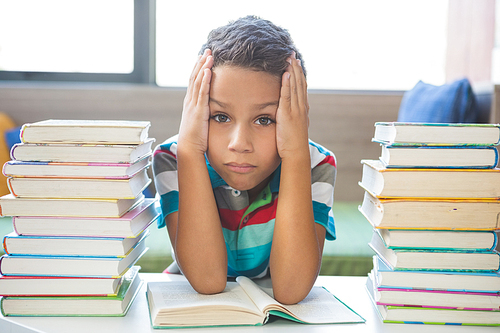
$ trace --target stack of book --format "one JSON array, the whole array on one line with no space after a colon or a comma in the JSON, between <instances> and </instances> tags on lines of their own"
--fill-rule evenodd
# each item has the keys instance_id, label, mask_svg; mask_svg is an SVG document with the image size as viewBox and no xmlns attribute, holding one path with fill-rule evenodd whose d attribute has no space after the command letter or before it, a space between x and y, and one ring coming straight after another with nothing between
<instances>
[{"instance_id":1,"label":"stack of book","mask_svg":"<svg viewBox=\"0 0 500 333\"><path fill-rule=\"evenodd\" d=\"M2 216L12 216L14 232L4 237L3 244L6 254L0 258L0 289L2 314L8 316L125 316L142 283L138 275L139 267L134 265L147 250L145 243L149 227L158 217L154 199L146 198L142 193L151 182L147 173L150 163L152 140L148 138L149 122L137 121L90 121L48 120L22 126L21 143L14 146L11 152L12 160L6 163L3 168L11 193L0 198L0 212Z\"/></svg>"},{"instance_id":2,"label":"stack of book","mask_svg":"<svg viewBox=\"0 0 500 333\"><path fill-rule=\"evenodd\" d=\"M472 325L500 325L500 280L499 267L500 257L497 251L497 232L500 228L500 171L497 167L498 155L496 147L500 139L500 126L492 124L433 124L411 123L377 123L373 140L381 144L382 152L379 160L363 160L363 172L360 186L365 189L364 199L359 209L373 227L373 237L368 245L375 251L374 266L367 279L367 288L384 322Z\"/></svg>"}]
</instances>

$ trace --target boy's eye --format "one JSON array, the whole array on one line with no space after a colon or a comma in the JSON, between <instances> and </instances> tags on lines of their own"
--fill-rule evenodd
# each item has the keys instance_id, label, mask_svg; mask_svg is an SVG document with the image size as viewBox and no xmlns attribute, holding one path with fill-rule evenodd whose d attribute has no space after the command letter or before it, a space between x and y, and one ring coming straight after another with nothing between
<instances>
[{"instance_id":1,"label":"boy's eye","mask_svg":"<svg viewBox=\"0 0 500 333\"><path fill-rule=\"evenodd\" d=\"M265 125L263 126L269 125L274 121L268 117L261 117L256 120L256 124L261 125Z\"/></svg>"},{"instance_id":2,"label":"boy's eye","mask_svg":"<svg viewBox=\"0 0 500 333\"><path fill-rule=\"evenodd\" d=\"M221 114L218 114L213 116L213 119L217 122L223 123L229 121L229 117L225 115Z\"/></svg>"}]
</instances>

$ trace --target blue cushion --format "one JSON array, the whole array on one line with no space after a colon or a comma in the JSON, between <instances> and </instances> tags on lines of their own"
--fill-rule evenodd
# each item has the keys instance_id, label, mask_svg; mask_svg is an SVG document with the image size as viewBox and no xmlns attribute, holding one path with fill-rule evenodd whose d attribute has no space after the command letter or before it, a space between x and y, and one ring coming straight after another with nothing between
<instances>
[{"instance_id":1,"label":"blue cushion","mask_svg":"<svg viewBox=\"0 0 500 333\"><path fill-rule=\"evenodd\" d=\"M19 143L21 142L20 135L21 130L21 126L19 126L6 131L5 132L5 140L9 150L11 149L14 144Z\"/></svg>"},{"instance_id":2,"label":"blue cushion","mask_svg":"<svg viewBox=\"0 0 500 333\"><path fill-rule=\"evenodd\" d=\"M468 79L462 79L440 86L436 86L419 81L416 86L404 94L400 107L397 121L402 122L446 123L474 123L478 121L479 111L476 99Z\"/></svg>"}]
</instances>

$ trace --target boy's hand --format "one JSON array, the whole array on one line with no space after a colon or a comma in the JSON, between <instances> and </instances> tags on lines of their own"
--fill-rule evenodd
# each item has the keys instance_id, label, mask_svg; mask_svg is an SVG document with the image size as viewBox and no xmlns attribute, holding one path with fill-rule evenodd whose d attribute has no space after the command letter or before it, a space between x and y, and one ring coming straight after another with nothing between
<instances>
[{"instance_id":1,"label":"boy's hand","mask_svg":"<svg viewBox=\"0 0 500 333\"><path fill-rule=\"evenodd\" d=\"M309 118L308 119L309 107L307 93L307 83L299 60L295 59L295 52L289 59L290 64L287 69L282 78L282 84L280 98L276 118L277 126L276 131L278 152L282 160L290 157L301 158L309 158L308 132Z\"/></svg>"},{"instance_id":2,"label":"boy's hand","mask_svg":"<svg viewBox=\"0 0 500 333\"><path fill-rule=\"evenodd\" d=\"M209 96L211 77L212 73L211 68L213 64L213 58L211 54L211 50L207 49L199 58L191 74L187 91L184 101L182 116L179 132L179 146L187 149L184 151L197 152L203 154L206 152L208 144L208 125L210 116L209 103Z\"/></svg>"}]
</instances>

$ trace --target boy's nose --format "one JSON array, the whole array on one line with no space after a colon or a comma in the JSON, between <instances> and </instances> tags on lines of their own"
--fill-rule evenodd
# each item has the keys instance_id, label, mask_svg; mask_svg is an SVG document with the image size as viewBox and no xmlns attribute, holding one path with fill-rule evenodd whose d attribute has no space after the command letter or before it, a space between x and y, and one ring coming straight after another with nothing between
<instances>
[{"instance_id":1,"label":"boy's nose","mask_svg":"<svg viewBox=\"0 0 500 333\"><path fill-rule=\"evenodd\" d=\"M252 152L253 148L251 137L251 135L248 130L242 127L243 126L238 126L232 131L230 140L229 145L229 150L241 153Z\"/></svg>"}]
</instances>

